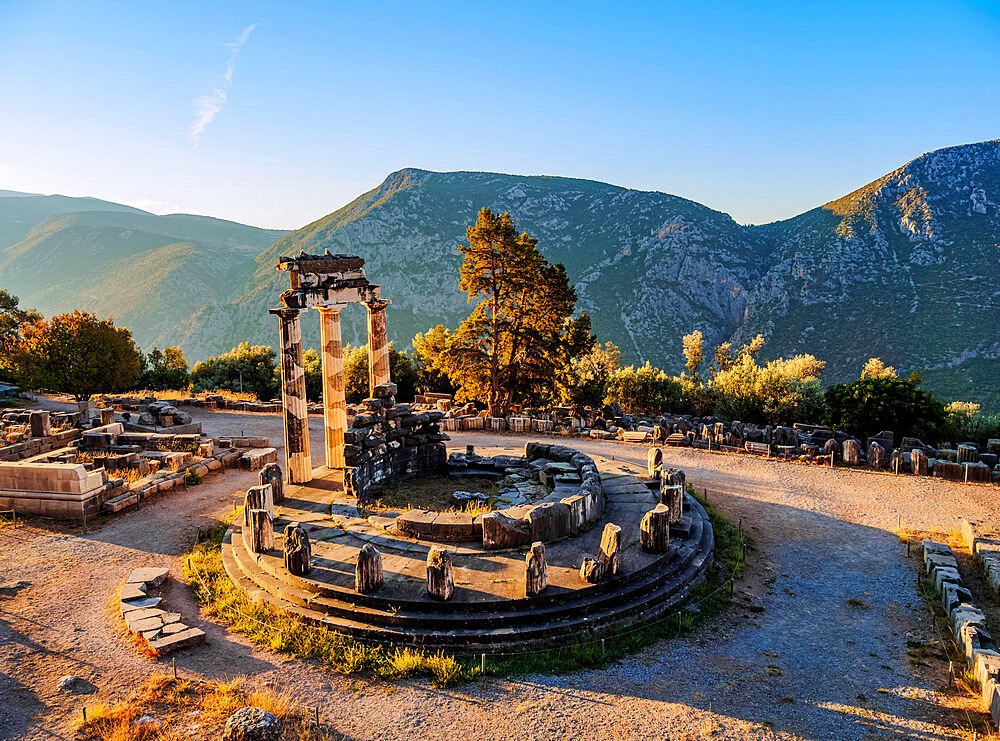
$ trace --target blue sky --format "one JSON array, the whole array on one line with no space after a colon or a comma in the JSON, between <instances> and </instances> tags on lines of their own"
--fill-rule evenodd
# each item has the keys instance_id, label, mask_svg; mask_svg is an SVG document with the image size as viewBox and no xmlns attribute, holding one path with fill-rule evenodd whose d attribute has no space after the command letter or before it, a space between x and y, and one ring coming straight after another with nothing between
<instances>
[{"instance_id":1,"label":"blue sky","mask_svg":"<svg viewBox=\"0 0 1000 741\"><path fill-rule=\"evenodd\" d=\"M202 213L264 226L295 228L335 210L401 167L563 175L673 193L729 213L742 224L786 218L851 191L928 150L1000 137L1000 8L995 4L963 2L837 3L698 2L518 3L58 3L0 1L0 188L101 197L158 211Z\"/></svg>"}]
</instances>

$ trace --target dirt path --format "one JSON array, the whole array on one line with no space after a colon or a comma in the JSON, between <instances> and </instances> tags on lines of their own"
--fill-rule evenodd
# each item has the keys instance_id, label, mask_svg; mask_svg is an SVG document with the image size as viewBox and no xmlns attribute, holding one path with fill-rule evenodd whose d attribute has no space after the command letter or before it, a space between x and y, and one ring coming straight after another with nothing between
<instances>
[{"instance_id":1,"label":"dirt path","mask_svg":"<svg viewBox=\"0 0 1000 741\"><path fill-rule=\"evenodd\" d=\"M210 645L177 655L180 670L214 678L245 674L289 689L350 739L439 738L737 739L752 738L813 739L950 738L958 717L936 691L944 683L941 670L915 669L908 661L906 640L930 637L929 615L915 594L913 565L893 531L900 515L903 526L950 531L959 515L993 518L996 489L784 464L755 458L668 449L665 461L686 471L689 479L734 519L741 517L757 543L733 608L690 638L661 643L604 669L557 676L492 679L441 692L420 681L370 683L259 649L202 617L184 584L171 583L165 603L208 631ZM168 563L176 575L198 529L232 508L233 493L255 481L255 474L234 472L189 489L167 494L86 534L70 528L24 527L0 530L0 582L27 580L30 586L0 600L0 738L72 738L69 726L84 704L115 697L142 677L165 668L140 656L122 633L111 607L115 588L133 567ZM281 443L279 416L196 411L208 434L265 435ZM618 460L633 470L644 468L647 447L574 439L575 447ZM452 446L520 449L525 437L456 433ZM81 675L98 686L97 695L68 697L55 688L64 674ZM312 421L313 456L321 455L321 423Z\"/></svg>"}]
</instances>

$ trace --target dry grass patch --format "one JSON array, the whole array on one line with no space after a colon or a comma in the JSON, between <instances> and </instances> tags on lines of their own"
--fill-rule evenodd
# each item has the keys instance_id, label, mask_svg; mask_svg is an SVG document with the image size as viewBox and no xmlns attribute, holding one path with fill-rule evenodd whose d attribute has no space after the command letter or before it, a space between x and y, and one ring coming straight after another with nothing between
<instances>
[{"instance_id":1,"label":"dry grass patch","mask_svg":"<svg viewBox=\"0 0 1000 741\"><path fill-rule=\"evenodd\" d=\"M446 476L426 476L401 481L392 485L380 487L371 493L372 502L362 505L368 514L390 511L404 511L410 509L422 509L432 511L466 512L473 514L484 514L494 510L499 497L499 487L496 482L475 478L459 478L453 479ZM489 495L488 503L471 503L465 507L457 507L450 497L456 491L464 491Z\"/></svg>"},{"instance_id":2,"label":"dry grass patch","mask_svg":"<svg viewBox=\"0 0 1000 741\"><path fill-rule=\"evenodd\" d=\"M294 704L286 692L246 688L243 677L226 682L214 682L191 679L176 679L168 675L153 675L131 696L112 705L98 704L88 708L86 723L81 719L76 728L78 738L106 741L189 741L195 739L217 739L221 736L226 720L236 711L244 707L258 707L281 719L284 730L283 738L290 741L324 741L344 738L321 724L317 726L312 715Z\"/></svg>"}]
</instances>

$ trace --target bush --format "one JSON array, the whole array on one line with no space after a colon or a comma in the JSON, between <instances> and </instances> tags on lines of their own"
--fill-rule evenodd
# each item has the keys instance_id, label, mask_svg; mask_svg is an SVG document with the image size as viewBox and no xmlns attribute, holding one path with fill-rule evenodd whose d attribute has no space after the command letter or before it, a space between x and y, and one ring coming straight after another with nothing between
<instances>
[{"instance_id":1,"label":"bush","mask_svg":"<svg viewBox=\"0 0 1000 741\"><path fill-rule=\"evenodd\" d=\"M367 344L356 348L345 347L344 354L345 394L348 403L357 404L370 395L368 350ZM413 401L419 379L419 375L412 359L404 352L397 351L391 342L389 348L390 380L398 386L396 401L408 403Z\"/></svg>"},{"instance_id":2,"label":"bush","mask_svg":"<svg viewBox=\"0 0 1000 741\"><path fill-rule=\"evenodd\" d=\"M920 388L921 378L915 373L908 380L886 375L864 378L850 384L840 384L829 387L825 393L827 412L826 420L831 426L863 439L884 430L894 431L897 437L910 436L937 441L945 428L946 414L944 405L929 393Z\"/></svg>"},{"instance_id":3,"label":"bush","mask_svg":"<svg viewBox=\"0 0 1000 741\"><path fill-rule=\"evenodd\" d=\"M715 395L714 413L721 418L763 424L790 424L796 421L816 420L822 416L824 407L819 377L825 364L809 354L789 359L779 359L760 367L752 356L746 355L726 370L718 372L711 383Z\"/></svg>"},{"instance_id":4,"label":"bush","mask_svg":"<svg viewBox=\"0 0 1000 741\"><path fill-rule=\"evenodd\" d=\"M973 442L984 444L991 438L1000 438L1000 415L983 415L980 404L968 402L954 401L945 407L946 417L944 434L951 440L958 442Z\"/></svg>"},{"instance_id":5,"label":"bush","mask_svg":"<svg viewBox=\"0 0 1000 741\"><path fill-rule=\"evenodd\" d=\"M614 373L608 382L607 387L606 403L617 402L624 412L631 414L659 414L676 411L682 407L684 400L684 388L679 380L652 366L648 363L637 369L633 366L629 366Z\"/></svg>"},{"instance_id":6,"label":"bush","mask_svg":"<svg viewBox=\"0 0 1000 741\"><path fill-rule=\"evenodd\" d=\"M247 343L242 343L230 351L219 356L197 363L191 373L191 379L194 391L224 390L253 393L259 400L268 400L278 395L280 386L276 369L276 353L270 346L251 346Z\"/></svg>"},{"instance_id":7,"label":"bush","mask_svg":"<svg viewBox=\"0 0 1000 741\"><path fill-rule=\"evenodd\" d=\"M15 382L23 388L44 389L72 394L79 399L86 399L97 393L112 393L133 389L140 378L142 357L128 329L115 326L111 319L100 320L93 313L76 312L55 316L50 319L22 325L17 335L10 340L3 365L8 367Z\"/></svg>"},{"instance_id":8,"label":"bush","mask_svg":"<svg viewBox=\"0 0 1000 741\"><path fill-rule=\"evenodd\" d=\"M139 383L140 388L156 391L186 389L191 381L187 362L179 347L168 347L161 351L154 347L145 360L146 365Z\"/></svg>"}]
</instances>

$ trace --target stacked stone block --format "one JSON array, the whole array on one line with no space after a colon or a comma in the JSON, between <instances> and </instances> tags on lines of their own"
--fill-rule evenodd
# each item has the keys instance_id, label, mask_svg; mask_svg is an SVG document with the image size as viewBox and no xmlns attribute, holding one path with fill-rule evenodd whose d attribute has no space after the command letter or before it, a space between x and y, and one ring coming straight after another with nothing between
<instances>
[{"instance_id":1,"label":"stacked stone block","mask_svg":"<svg viewBox=\"0 0 1000 741\"><path fill-rule=\"evenodd\" d=\"M374 387L372 397L364 401L366 412L356 415L352 427L345 431L344 459L346 468L345 482L349 492L363 499L370 489L384 482L397 480L413 475L425 475L444 470L447 457L445 443L449 438L441 432L439 423L444 416L443 412L431 411L414 414L411 405L395 403L396 384L384 383Z\"/></svg>"}]
</instances>

